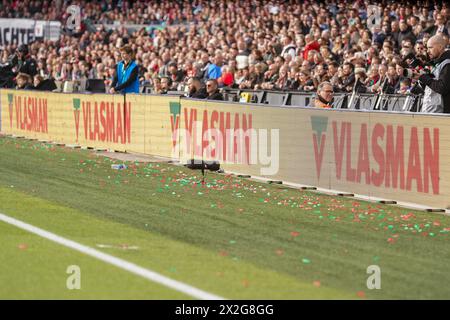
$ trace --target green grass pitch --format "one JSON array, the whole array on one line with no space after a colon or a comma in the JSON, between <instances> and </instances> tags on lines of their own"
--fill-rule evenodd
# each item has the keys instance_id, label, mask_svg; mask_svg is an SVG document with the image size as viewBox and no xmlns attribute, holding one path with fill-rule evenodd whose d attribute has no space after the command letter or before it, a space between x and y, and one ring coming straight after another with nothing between
<instances>
[{"instance_id":1,"label":"green grass pitch","mask_svg":"<svg viewBox=\"0 0 450 320\"><path fill-rule=\"evenodd\" d=\"M112 170L111 165L119 162L85 150L75 150L31 141L0 136L0 213L125 260L213 294L230 299L450 299L450 217L340 197L335 197L242 179L230 175L207 173L206 180L202 185L200 172L169 164L127 162L128 170ZM192 297L148 280L0 221L0 299L188 299ZM81 269L81 290L68 290L66 268L75 264ZM381 289L367 289L367 267L375 264L381 269Z\"/></svg>"}]
</instances>

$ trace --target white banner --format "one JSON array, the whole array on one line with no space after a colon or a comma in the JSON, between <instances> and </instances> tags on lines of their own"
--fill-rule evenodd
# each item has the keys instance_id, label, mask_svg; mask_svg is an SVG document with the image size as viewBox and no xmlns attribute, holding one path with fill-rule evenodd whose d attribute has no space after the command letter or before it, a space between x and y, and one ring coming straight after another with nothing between
<instances>
[{"instance_id":1,"label":"white banner","mask_svg":"<svg viewBox=\"0 0 450 320\"><path fill-rule=\"evenodd\" d=\"M27 19L0 19L0 44L5 45L14 43L17 44L27 44L31 42L35 39L34 28L35 30L35 20Z\"/></svg>"},{"instance_id":2,"label":"white banner","mask_svg":"<svg viewBox=\"0 0 450 320\"><path fill-rule=\"evenodd\" d=\"M0 19L0 45L2 46L10 44L28 44L32 42L36 39L43 39L55 40L59 39L60 33L61 23L57 21L40 21L28 19Z\"/></svg>"}]
</instances>

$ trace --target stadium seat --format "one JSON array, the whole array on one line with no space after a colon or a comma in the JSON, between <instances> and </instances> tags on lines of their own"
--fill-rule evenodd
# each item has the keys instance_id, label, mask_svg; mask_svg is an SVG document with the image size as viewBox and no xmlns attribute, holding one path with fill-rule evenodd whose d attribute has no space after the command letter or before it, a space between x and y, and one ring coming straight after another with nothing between
<instances>
[{"instance_id":1,"label":"stadium seat","mask_svg":"<svg viewBox=\"0 0 450 320\"><path fill-rule=\"evenodd\" d=\"M106 91L106 87L103 79L88 79L86 85L86 90L87 92L98 93L105 93Z\"/></svg>"},{"instance_id":2,"label":"stadium seat","mask_svg":"<svg viewBox=\"0 0 450 320\"><path fill-rule=\"evenodd\" d=\"M223 96L225 101L235 102L239 101L237 92L224 91Z\"/></svg>"},{"instance_id":3,"label":"stadium seat","mask_svg":"<svg viewBox=\"0 0 450 320\"><path fill-rule=\"evenodd\" d=\"M54 82L56 86L56 89L53 90L53 92L62 92L63 90L63 83L64 82L60 81L55 80Z\"/></svg>"},{"instance_id":4,"label":"stadium seat","mask_svg":"<svg viewBox=\"0 0 450 320\"><path fill-rule=\"evenodd\" d=\"M256 103L261 103L264 99L266 92L262 90L247 90L243 89L245 90L239 90L238 94L241 102Z\"/></svg>"},{"instance_id":5,"label":"stadium seat","mask_svg":"<svg viewBox=\"0 0 450 320\"><path fill-rule=\"evenodd\" d=\"M66 93L72 93L76 91L74 89L75 85L74 81L65 81L63 85L63 92Z\"/></svg>"},{"instance_id":6,"label":"stadium seat","mask_svg":"<svg viewBox=\"0 0 450 320\"><path fill-rule=\"evenodd\" d=\"M240 92L239 97L239 102L244 103L249 103L253 101L251 101L252 99L252 93L250 92Z\"/></svg>"},{"instance_id":7,"label":"stadium seat","mask_svg":"<svg viewBox=\"0 0 450 320\"><path fill-rule=\"evenodd\" d=\"M151 94L152 92L152 87L148 85L147 85L143 87L143 89L142 93L147 94Z\"/></svg>"},{"instance_id":8,"label":"stadium seat","mask_svg":"<svg viewBox=\"0 0 450 320\"><path fill-rule=\"evenodd\" d=\"M402 95L390 95L389 98L387 105L387 111L395 111L399 112L404 111L403 108L405 104L406 98L406 96Z\"/></svg>"},{"instance_id":9,"label":"stadium seat","mask_svg":"<svg viewBox=\"0 0 450 320\"><path fill-rule=\"evenodd\" d=\"M84 92L86 91L87 81L86 79L83 79L78 81L78 91L80 92Z\"/></svg>"},{"instance_id":10,"label":"stadium seat","mask_svg":"<svg viewBox=\"0 0 450 320\"><path fill-rule=\"evenodd\" d=\"M239 101L239 91L238 89L224 88L223 92L224 100L226 101L235 102Z\"/></svg>"},{"instance_id":11,"label":"stadium seat","mask_svg":"<svg viewBox=\"0 0 450 320\"><path fill-rule=\"evenodd\" d=\"M265 98L263 103L271 105L285 105L286 99L288 95L288 93L284 92L270 91L266 93Z\"/></svg>"},{"instance_id":12,"label":"stadium seat","mask_svg":"<svg viewBox=\"0 0 450 320\"><path fill-rule=\"evenodd\" d=\"M313 99L313 94L311 93L306 93L290 92L288 97L287 100L287 105L304 107L309 106L311 102Z\"/></svg>"},{"instance_id":13,"label":"stadium seat","mask_svg":"<svg viewBox=\"0 0 450 320\"><path fill-rule=\"evenodd\" d=\"M185 92L183 91L168 91L167 94L169 95L173 95L184 96L185 94Z\"/></svg>"},{"instance_id":14,"label":"stadium seat","mask_svg":"<svg viewBox=\"0 0 450 320\"><path fill-rule=\"evenodd\" d=\"M347 107L348 95L346 94L336 94L338 95L334 95L334 98L332 104L333 108L338 109L346 109Z\"/></svg>"},{"instance_id":15,"label":"stadium seat","mask_svg":"<svg viewBox=\"0 0 450 320\"><path fill-rule=\"evenodd\" d=\"M382 94L384 95L377 95L377 98L376 103L374 109L375 110L382 111L386 111L387 109L388 102L389 98L389 95Z\"/></svg>"},{"instance_id":16,"label":"stadium seat","mask_svg":"<svg viewBox=\"0 0 450 320\"><path fill-rule=\"evenodd\" d=\"M359 103L356 109L363 110L373 110L375 106L377 96L373 94L357 94Z\"/></svg>"}]
</instances>

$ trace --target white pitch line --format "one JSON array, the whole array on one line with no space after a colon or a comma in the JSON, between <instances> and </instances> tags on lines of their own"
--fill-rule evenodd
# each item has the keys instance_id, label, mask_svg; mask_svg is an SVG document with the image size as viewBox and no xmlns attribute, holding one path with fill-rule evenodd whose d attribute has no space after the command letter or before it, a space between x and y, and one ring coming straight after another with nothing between
<instances>
[{"instance_id":1,"label":"white pitch line","mask_svg":"<svg viewBox=\"0 0 450 320\"><path fill-rule=\"evenodd\" d=\"M0 213L0 220L49 240L75 250L122 269L140 276L149 280L183 293L195 298L203 300L224 300L224 298L204 291L178 281L169 278L150 270L124 260L99 251L71 240L65 238L31 225L24 222Z\"/></svg>"}]
</instances>

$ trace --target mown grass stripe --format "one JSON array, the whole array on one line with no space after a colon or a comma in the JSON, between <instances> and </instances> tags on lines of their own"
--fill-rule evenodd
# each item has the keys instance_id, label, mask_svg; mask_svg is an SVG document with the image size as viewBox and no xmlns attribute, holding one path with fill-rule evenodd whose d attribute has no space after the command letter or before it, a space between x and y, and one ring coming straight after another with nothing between
<instances>
[{"instance_id":1,"label":"mown grass stripe","mask_svg":"<svg viewBox=\"0 0 450 320\"><path fill-rule=\"evenodd\" d=\"M122 269L142 277L188 295L195 298L205 300L225 300L223 298L175 280L169 278L148 269L143 268L137 265L116 257L110 255L55 234L0 213L0 221L4 222L17 227L64 246L75 250Z\"/></svg>"}]
</instances>

